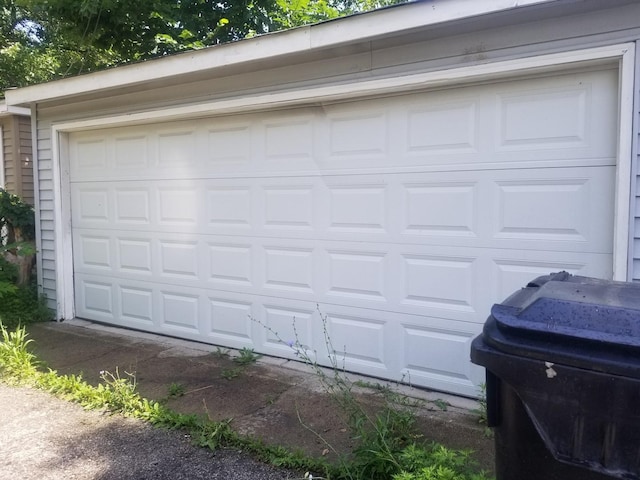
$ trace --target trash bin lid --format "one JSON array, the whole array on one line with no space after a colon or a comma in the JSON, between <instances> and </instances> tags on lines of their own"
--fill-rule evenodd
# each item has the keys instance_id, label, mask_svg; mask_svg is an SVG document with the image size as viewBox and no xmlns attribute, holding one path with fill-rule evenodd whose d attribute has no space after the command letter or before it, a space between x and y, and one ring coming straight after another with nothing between
<instances>
[{"instance_id":1,"label":"trash bin lid","mask_svg":"<svg viewBox=\"0 0 640 480\"><path fill-rule=\"evenodd\" d=\"M500 352L614 374L640 378L640 284L606 281L562 273L537 278L525 288L517 292L500 304L494 305L483 332L483 341Z\"/></svg>"}]
</instances>

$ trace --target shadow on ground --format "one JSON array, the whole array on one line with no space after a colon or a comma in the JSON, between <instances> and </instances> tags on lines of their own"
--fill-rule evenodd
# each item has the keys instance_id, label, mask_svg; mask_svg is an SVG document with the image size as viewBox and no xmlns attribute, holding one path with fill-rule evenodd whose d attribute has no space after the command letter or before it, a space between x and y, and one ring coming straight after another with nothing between
<instances>
[{"instance_id":1,"label":"shadow on ground","mask_svg":"<svg viewBox=\"0 0 640 480\"><path fill-rule=\"evenodd\" d=\"M43 392L0 385L0 400L4 406L0 413L0 448L3 454L0 458L0 480L57 480L80 479L123 480L200 480L208 479L241 480L283 480L301 478L300 474L272 467L256 461L241 452L230 450L211 451L195 447L184 434L154 428L140 421L93 411L84 411L80 406L56 399Z\"/></svg>"}]
</instances>

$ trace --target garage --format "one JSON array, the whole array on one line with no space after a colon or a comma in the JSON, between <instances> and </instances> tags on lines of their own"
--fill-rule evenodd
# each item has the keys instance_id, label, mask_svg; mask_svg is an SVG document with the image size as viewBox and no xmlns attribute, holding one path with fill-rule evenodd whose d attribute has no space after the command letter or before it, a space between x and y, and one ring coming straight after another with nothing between
<instances>
[{"instance_id":1,"label":"garage","mask_svg":"<svg viewBox=\"0 0 640 480\"><path fill-rule=\"evenodd\" d=\"M640 3L631 0L579 1L444 0L435 2L413 2L363 14L5 92L7 107L29 109L32 117L38 286L59 321L78 319L237 349L247 348L278 358L297 359L287 343L298 341L318 363L327 364L326 334L338 362L348 371L450 393L477 396L484 370L469 363L469 343L481 330L492 306L537 276L556 271L623 281L640 280L639 93L637 42L640 38Z\"/></svg>"},{"instance_id":2,"label":"garage","mask_svg":"<svg viewBox=\"0 0 640 480\"><path fill-rule=\"evenodd\" d=\"M297 339L311 351L325 352L322 314L334 347L350 370L392 380L405 378L417 385L471 395L479 379L467 360L470 339L478 333L491 305L536 276L563 269L579 274L611 278L618 71L608 68L275 111L76 132L69 138L73 257L77 317L235 348L248 348L278 356L292 356L292 350L259 324L267 325L285 340Z\"/></svg>"}]
</instances>

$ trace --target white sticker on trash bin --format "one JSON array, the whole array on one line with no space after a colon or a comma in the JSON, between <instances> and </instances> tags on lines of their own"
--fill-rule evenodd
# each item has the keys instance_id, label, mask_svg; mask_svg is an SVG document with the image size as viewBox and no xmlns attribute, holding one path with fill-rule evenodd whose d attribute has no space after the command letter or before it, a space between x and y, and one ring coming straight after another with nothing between
<instances>
[{"instance_id":1,"label":"white sticker on trash bin","mask_svg":"<svg viewBox=\"0 0 640 480\"><path fill-rule=\"evenodd\" d=\"M545 362L546 370L546 374L549 379L553 378L557 376L557 372L552 368L554 365L553 363L549 362Z\"/></svg>"}]
</instances>

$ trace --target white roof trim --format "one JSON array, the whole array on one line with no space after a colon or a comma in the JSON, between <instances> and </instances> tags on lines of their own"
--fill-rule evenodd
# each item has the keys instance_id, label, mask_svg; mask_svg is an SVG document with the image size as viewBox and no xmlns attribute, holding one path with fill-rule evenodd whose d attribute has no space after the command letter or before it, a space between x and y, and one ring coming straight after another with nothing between
<instances>
[{"instance_id":1,"label":"white roof trim","mask_svg":"<svg viewBox=\"0 0 640 480\"><path fill-rule=\"evenodd\" d=\"M30 116L30 109L21 107L11 106L7 105L6 101L0 101L0 117L11 115L19 115Z\"/></svg>"},{"instance_id":2,"label":"white roof trim","mask_svg":"<svg viewBox=\"0 0 640 480\"><path fill-rule=\"evenodd\" d=\"M122 87L194 72L262 60L289 54L300 53L366 40L375 37L467 18L539 4L558 2L562 0L432 0L412 3L294 29L171 56L53 82L12 90L5 92L8 105L25 105L29 103L82 94L103 89Z\"/></svg>"},{"instance_id":3,"label":"white roof trim","mask_svg":"<svg viewBox=\"0 0 640 480\"><path fill-rule=\"evenodd\" d=\"M56 130L65 132L146 123L152 121L170 121L190 118L310 105L320 105L324 103L423 89L477 82L518 74L540 73L563 67L620 58L633 48L634 44L619 44L609 46L530 57L485 64L467 66L444 70L347 83L279 91L249 96L245 95L217 100L113 116L70 121L53 125Z\"/></svg>"}]
</instances>

